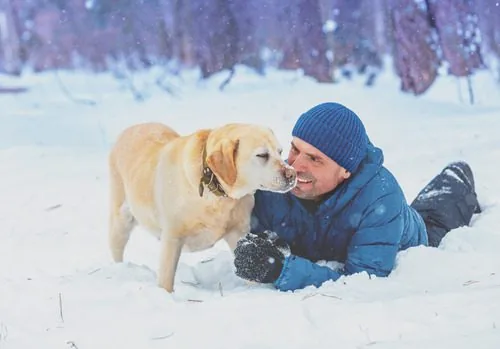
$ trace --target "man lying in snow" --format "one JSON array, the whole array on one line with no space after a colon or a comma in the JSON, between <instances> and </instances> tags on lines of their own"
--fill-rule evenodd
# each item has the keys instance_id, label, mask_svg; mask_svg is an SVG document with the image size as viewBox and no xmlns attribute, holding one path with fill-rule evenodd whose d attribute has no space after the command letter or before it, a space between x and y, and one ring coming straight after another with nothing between
<instances>
[{"instance_id":1,"label":"man lying in snow","mask_svg":"<svg viewBox=\"0 0 500 349\"><path fill-rule=\"evenodd\" d=\"M295 290L311 285L319 286L327 280L336 280L341 276L365 271L378 276L388 276L393 269L397 252L418 245L438 246L445 234L452 229L469 224L473 213L480 212L475 190L472 171L465 162L451 163L423 189L412 204L408 204L396 179L383 165L383 152L369 142L363 123L354 112L342 105L335 103L324 103L314 107L300 116L292 131L292 145L287 162L296 169L298 176L298 184L292 192L285 194L260 191L255 194L255 205L252 215L252 232L239 241L235 253L236 274L243 279L263 283L272 283L280 290ZM343 269L339 271L314 263L321 260L343 262Z\"/></svg>"}]
</instances>

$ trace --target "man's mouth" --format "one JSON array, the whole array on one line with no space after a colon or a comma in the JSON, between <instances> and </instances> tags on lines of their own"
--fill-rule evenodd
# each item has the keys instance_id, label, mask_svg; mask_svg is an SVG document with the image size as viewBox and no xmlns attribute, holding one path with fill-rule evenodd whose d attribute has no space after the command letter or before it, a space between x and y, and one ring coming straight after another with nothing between
<instances>
[{"instance_id":1,"label":"man's mouth","mask_svg":"<svg viewBox=\"0 0 500 349\"><path fill-rule=\"evenodd\" d=\"M311 183L312 181L312 180L300 178L297 178L297 182L299 183L308 184L306 183Z\"/></svg>"}]
</instances>

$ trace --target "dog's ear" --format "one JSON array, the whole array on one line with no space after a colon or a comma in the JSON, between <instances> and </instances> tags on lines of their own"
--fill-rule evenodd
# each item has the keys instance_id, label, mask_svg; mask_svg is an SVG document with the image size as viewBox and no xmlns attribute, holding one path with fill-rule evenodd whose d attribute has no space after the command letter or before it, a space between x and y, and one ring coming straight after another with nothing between
<instances>
[{"instance_id":1,"label":"dog's ear","mask_svg":"<svg viewBox=\"0 0 500 349\"><path fill-rule=\"evenodd\" d=\"M208 155L207 162L208 165L217 177L222 180L226 183L231 186L235 183L237 175L236 161L237 151L238 153L239 140L232 140L226 139L221 142L219 148L215 150L210 154Z\"/></svg>"}]
</instances>

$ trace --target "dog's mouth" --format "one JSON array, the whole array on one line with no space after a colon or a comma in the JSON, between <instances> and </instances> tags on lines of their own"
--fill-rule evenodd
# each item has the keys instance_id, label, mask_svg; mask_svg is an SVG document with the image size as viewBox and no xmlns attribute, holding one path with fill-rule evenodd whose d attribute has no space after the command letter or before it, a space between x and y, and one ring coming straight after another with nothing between
<instances>
[{"instance_id":1,"label":"dog's mouth","mask_svg":"<svg viewBox=\"0 0 500 349\"><path fill-rule=\"evenodd\" d=\"M260 184L260 189L279 193L286 193L296 187L297 183L297 177L286 179L281 177L279 178L275 178L272 185L268 186Z\"/></svg>"},{"instance_id":2,"label":"dog's mouth","mask_svg":"<svg viewBox=\"0 0 500 349\"><path fill-rule=\"evenodd\" d=\"M293 179L286 180L286 183L283 189L286 192L293 189L297 184L298 182L297 178Z\"/></svg>"}]
</instances>

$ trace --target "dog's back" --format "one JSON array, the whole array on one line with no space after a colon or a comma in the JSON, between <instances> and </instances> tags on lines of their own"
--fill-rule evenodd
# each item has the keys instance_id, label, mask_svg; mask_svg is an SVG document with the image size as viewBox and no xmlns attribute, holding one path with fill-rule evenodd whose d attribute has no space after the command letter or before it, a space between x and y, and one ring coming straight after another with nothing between
<instances>
[{"instance_id":1,"label":"dog's back","mask_svg":"<svg viewBox=\"0 0 500 349\"><path fill-rule=\"evenodd\" d=\"M129 127L120 134L110 154L110 163L119 171L124 168L131 168L135 167L140 163L143 167L148 162L152 162L157 160L158 154L162 147L173 139L179 137L179 134L172 129L165 125L160 123L144 123Z\"/></svg>"}]
</instances>

